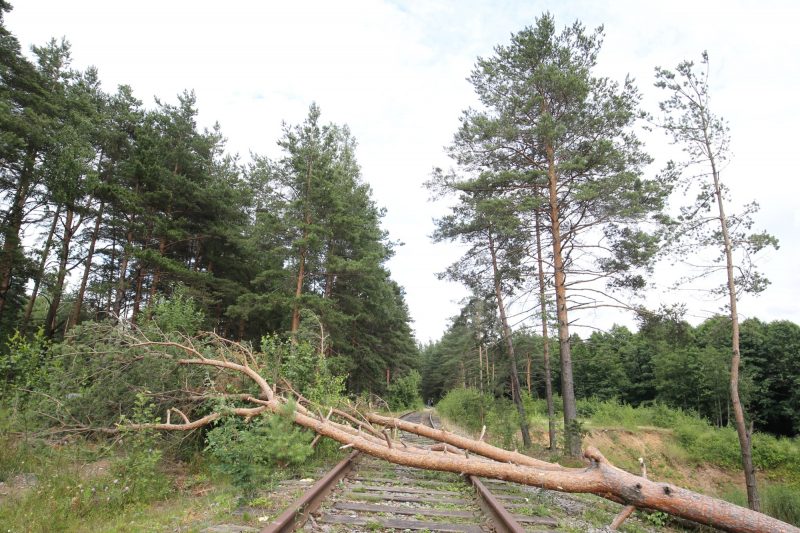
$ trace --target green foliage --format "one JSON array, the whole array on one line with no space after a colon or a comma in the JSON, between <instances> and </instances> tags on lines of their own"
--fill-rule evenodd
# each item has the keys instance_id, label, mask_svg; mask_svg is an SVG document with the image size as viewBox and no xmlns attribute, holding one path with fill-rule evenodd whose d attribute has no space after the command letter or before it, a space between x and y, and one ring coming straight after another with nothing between
<instances>
[{"instance_id":1,"label":"green foliage","mask_svg":"<svg viewBox=\"0 0 800 533\"><path fill-rule=\"evenodd\" d=\"M159 447L159 435L153 430L131 430L123 432L123 445L127 453L113 464L112 472L115 477L114 484L123 486L121 494L124 503L141 502L162 498L169 492L170 484L168 480L158 469L163 453ZM134 407L130 422L137 424L159 422L156 412L156 405L150 401L146 391L136 394ZM129 421L123 416L120 421L120 425L124 427Z\"/></svg>"},{"instance_id":2,"label":"green foliage","mask_svg":"<svg viewBox=\"0 0 800 533\"><path fill-rule=\"evenodd\" d=\"M205 314L199 307L195 299L188 295L186 287L182 284L178 284L173 290L169 297L161 295L153 305L151 323L163 332L178 333L185 335L193 335L200 331L205 320Z\"/></svg>"},{"instance_id":3,"label":"green foliage","mask_svg":"<svg viewBox=\"0 0 800 533\"><path fill-rule=\"evenodd\" d=\"M49 341L45 338L43 329L41 328L31 337L27 337L17 331L7 339L7 353L0 352L0 397L6 396L14 389L24 389L28 390L38 385L40 375L48 362Z\"/></svg>"},{"instance_id":4,"label":"green foliage","mask_svg":"<svg viewBox=\"0 0 800 533\"><path fill-rule=\"evenodd\" d=\"M486 425L487 433L503 447L512 448L517 444L517 434L520 426L518 412L512 401L506 398L494 398L475 389L454 389L448 392L436 406L437 410L444 416L468 430L476 433L481 431L483 426Z\"/></svg>"},{"instance_id":5,"label":"green foliage","mask_svg":"<svg viewBox=\"0 0 800 533\"><path fill-rule=\"evenodd\" d=\"M417 370L412 370L404 376L395 379L388 387L388 402L391 409L396 411L409 408L415 408L422 405L422 399L420 395L421 375Z\"/></svg>"},{"instance_id":6,"label":"green foliage","mask_svg":"<svg viewBox=\"0 0 800 533\"><path fill-rule=\"evenodd\" d=\"M208 432L206 449L215 460L218 469L231 477L233 483L243 491L245 497L251 497L260 485L273 477L279 469L284 473L303 464L313 453L310 443L313 437L311 433L294 425L290 418L294 405L288 405L286 412L280 414L260 416L248 422L237 416L226 416L218 425Z\"/></svg>"},{"instance_id":7,"label":"green foliage","mask_svg":"<svg viewBox=\"0 0 800 533\"><path fill-rule=\"evenodd\" d=\"M645 512L644 517L645 521L656 527L663 527L667 525L669 521L670 516L666 513L659 511L655 511L653 512Z\"/></svg>"},{"instance_id":8,"label":"green foliage","mask_svg":"<svg viewBox=\"0 0 800 533\"><path fill-rule=\"evenodd\" d=\"M449 391L436 405L437 410L444 416L454 421L466 429L474 432L479 431L485 423L486 415L492 402L488 397L482 394L478 390L469 388L457 388Z\"/></svg>"},{"instance_id":9,"label":"green foliage","mask_svg":"<svg viewBox=\"0 0 800 533\"><path fill-rule=\"evenodd\" d=\"M265 360L265 366L270 373L270 379L274 382L278 382L281 378L287 380L295 390L311 401L321 405L336 406L342 399L345 392L345 384L346 376L334 374L331 361L317 350L310 342L285 340L276 335L268 335L261 338L261 355Z\"/></svg>"}]
</instances>

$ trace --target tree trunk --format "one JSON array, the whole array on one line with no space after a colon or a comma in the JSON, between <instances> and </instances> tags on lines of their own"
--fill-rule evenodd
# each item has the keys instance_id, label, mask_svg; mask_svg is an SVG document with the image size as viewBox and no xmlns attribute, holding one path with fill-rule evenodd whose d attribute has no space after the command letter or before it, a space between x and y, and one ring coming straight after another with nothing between
<instances>
[{"instance_id":1,"label":"tree trunk","mask_svg":"<svg viewBox=\"0 0 800 533\"><path fill-rule=\"evenodd\" d=\"M50 249L60 215L60 204L56 209L44 247L41 260L34 281L34 285L28 302L26 306L24 317L22 323L22 330L26 329L30 319L42 280L44 276Z\"/></svg>"},{"instance_id":2,"label":"tree trunk","mask_svg":"<svg viewBox=\"0 0 800 533\"><path fill-rule=\"evenodd\" d=\"M152 306L155 303L161 275L161 271L159 266L155 266L153 269L152 280L149 293L148 305ZM166 236L162 235L159 240L159 256L164 257L166 250L167 243L166 240Z\"/></svg>"},{"instance_id":3,"label":"tree trunk","mask_svg":"<svg viewBox=\"0 0 800 533\"><path fill-rule=\"evenodd\" d=\"M292 339L294 339L300 323L300 304L299 300L302 294L302 288L305 272L306 257L308 252L307 245L308 232L312 219L311 215L310 196L313 165L313 159L309 159L308 164L306 182L304 213L303 245L300 252L300 262L298 272L298 276L295 294L295 300L293 309L291 329Z\"/></svg>"},{"instance_id":4,"label":"tree trunk","mask_svg":"<svg viewBox=\"0 0 800 533\"><path fill-rule=\"evenodd\" d=\"M298 398L290 415L296 423L344 445L400 465L501 479L544 489L575 493L591 493L621 504L665 512L671 515L729 531L752 533L768 531L773 532L800 533L798 528L768 516L667 483L654 481L624 471L611 464L597 449L588 448L583 455L588 461L587 467L569 468L491 446L484 442L459 436L443 430L368 413L366 424L352 415L337 410L336 419L331 418L335 410L331 409L327 417L316 409L307 409L303 404L303 398ZM146 350L176 348L185 352L188 358L178 360L178 364L207 366L237 372L249 378L259 389L258 397L247 395L241 399L254 407L235 407L228 410L228 414L248 419L270 413L286 412L287 399L275 394L273 386L264 379L258 369L250 366L248 351L221 339L214 346L222 359L210 359L202 356L191 343L183 345L168 341L133 340L129 345ZM223 416L222 412L213 412L193 421L184 416L181 423L162 423L128 424L126 428L108 429L109 434L123 429L189 431L211 424ZM424 447L412 444L394 443L387 433L380 439L370 424L377 424L414 433L452 445Z\"/></svg>"},{"instance_id":5,"label":"tree trunk","mask_svg":"<svg viewBox=\"0 0 800 533\"><path fill-rule=\"evenodd\" d=\"M731 240L724 208L719 176L712 157L711 164L722 235L724 243L732 334L732 355L730 377L730 392L736 428L740 446L749 507L756 511L760 511L760 501L756 481L755 469L753 465L751 435L746 426L744 411L739 394L739 369L740 363L739 326Z\"/></svg>"},{"instance_id":6,"label":"tree trunk","mask_svg":"<svg viewBox=\"0 0 800 533\"><path fill-rule=\"evenodd\" d=\"M512 397L520 417L520 428L523 440L523 444L525 448L530 448L532 443L529 431L527 417L520 393L519 380L511 330L507 319L502 292L499 270L497 263L496 251L492 235L491 228L488 232L488 239L489 249L491 256L493 272L495 295L497 300L503 334L508 353L511 370L512 390Z\"/></svg>"},{"instance_id":7,"label":"tree trunk","mask_svg":"<svg viewBox=\"0 0 800 533\"><path fill-rule=\"evenodd\" d=\"M21 245L19 236L24 218L25 207L33 180L33 176L36 154L35 150L29 148L26 154L26 159L19 177L19 181L6 222L2 255L0 255L0 318L2 318L11 285L16 256Z\"/></svg>"},{"instance_id":8,"label":"tree trunk","mask_svg":"<svg viewBox=\"0 0 800 533\"><path fill-rule=\"evenodd\" d=\"M483 366L482 348L481 344L478 344L479 371L479 389L481 394L483 394L484 390Z\"/></svg>"},{"instance_id":9,"label":"tree trunk","mask_svg":"<svg viewBox=\"0 0 800 533\"><path fill-rule=\"evenodd\" d=\"M295 295L295 301L293 307L291 328L291 332L293 339L299 328L300 320L300 313L299 300L302 294L302 288L305 272L305 266L306 250L305 247L301 249ZM304 240L307 236L304 232Z\"/></svg>"},{"instance_id":10,"label":"tree trunk","mask_svg":"<svg viewBox=\"0 0 800 533\"><path fill-rule=\"evenodd\" d=\"M568 454L573 457L579 457L581 453L581 437L577 425L577 410L574 389L569 332L569 325L566 296L565 274L562 254L557 187L557 178L555 166L555 158L553 145L548 142L545 147L548 163L549 199L551 228L553 245L554 275L559 336L559 349L561 368L561 377L566 447Z\"/></svg>"},{"instance_id":11,"label":"tree trunk","mask_svg":"<svg viewBox=\"0 0 800 533\"><path fill-rule=\"evenodd\" d=\"M143 287L144 271L143 265L142 265L140 260L137 265L136 274L136 281L131 318L131 322L135 324L139 315L141 307L142 291Z\"/></svg>"},{"instance_id":12,"label":"tree trunk","mask_svg":"<svg viewBox=\"0 0 800 533\"><path fill-rule=\"evenodd\" d=\"M549 444L549 450L556 450L556 436L554 406L552 391L552 382L550 364L550 352L548 318L546 302L546 290L543 263L543 255L541 243L541 233L540 212L536 209L535 216L535 224L538 270L538 276L540 303L540 311L542 323L543 357L545 387L548 416Z\"/></svg>"},{"instance_id":13,"label":"tree trunk","mask_svg":"<svg viewBox=\"0 0 800 533\"><path fill-rule=\"evenodd\" d=\"M102 201L98 210L97 216L91 238L90 244L85 261L85 266L80 285L70 318L68 320L65 331L71 327L80 323L80 317L82 305L89 276L91 272L93 257L98 237L105 205Z\"/></svg>"},{"instance_id":14,"label":"tree trunk","mask_svg":"<svg viewBox=\"0 0 800 533\"><path fill-rule=\"evenodd\" d=\"M45 322L45 326L44 333L47 338L52 338L55 331L58 310L63 292L69 255L71 241L75 228L73 228L74 210L71 206L66 209L66 217L64 223L64 230L60 254L59 265L56 282Z\"/></svg>"},{"instance_id":15,"label":"tree trunk","mask_svg":"<svg viewBox=\"0 0 800 533\"><path fill-rule=\"evenodd\" d=\"M116 318L119 319L123 303L127 289L127 271L130 255L130 250L132 245L133 235L132 227L133 221L132 220L126 235L126 243L123 247L122 257L120 262L118 283L116 294L113 306L113 313Z\"/></svg>"}]
</instances>

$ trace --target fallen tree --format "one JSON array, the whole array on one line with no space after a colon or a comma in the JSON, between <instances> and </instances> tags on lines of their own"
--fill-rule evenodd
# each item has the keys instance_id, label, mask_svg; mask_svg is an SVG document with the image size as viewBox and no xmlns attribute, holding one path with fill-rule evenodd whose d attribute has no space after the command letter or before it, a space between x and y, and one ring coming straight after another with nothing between
<instances>
[{"instance_id":1,"label":"fallen tree","mask_svg":"<svg viewBox=\"0 0 800 533\"><path fill-rule=\"evenodd\" d=\"M289 387L282 390L265 379L256 357L247 346L229 341L211 333L204 334L203 339L151 340L133 332L127 332L128 347L161 353L180 351L185 356L174 361L179 365L197 365L237 374L256 387L257 394L236 393L226 395L239 402L239 406L225 411L215 411L193 420L177 408L168 409L164 423L126 424L116 429L137 430L191 431L210 424L226 416L239 416L248 420L266 414L287 412L286 405L295 404L290 414L295 423L341 443L343 448L352 448L399 465L500 479L562 492L589 493L635 508L661 511L671 515L728 531L745 532L800 532L798 528L763 514L667 483L654 481L622 470L614 466L595 448L587 448L583 453L588 465L581 468L570 468L499 448L477 439L471 439L443 430L375 414L313 405ZM433 439L441 444L429 447L413 445L391 435L394 428ZM172 422L172 413L179 415L180 422Z\"/></svg>"}]
</instances>

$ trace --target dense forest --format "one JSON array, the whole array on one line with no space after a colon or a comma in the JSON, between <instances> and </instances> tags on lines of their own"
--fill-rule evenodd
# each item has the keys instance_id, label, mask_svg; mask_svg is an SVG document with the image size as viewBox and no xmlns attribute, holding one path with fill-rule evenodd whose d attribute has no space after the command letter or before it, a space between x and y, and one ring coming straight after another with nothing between
<instances>
[{"instance_id":1,"label":"dense forest","mask_svg":"<svg viewBox=\"0 0 800 533\"><path fill-rule=\"evenodd\" d=\"M713 317L694 327L684 320L674 308L659 314L645 312L639 317L637 333L620 325L607 332L595 332L586 338L572 337L576 394L579 399L616 400L633 406L662 404L698 414L721 428L731 423L730 401L728 384L729 366L730 320L723 316ZM800 379L800 326L788 321L762 322L756 318L742 322L743 396L756 429L777 435L794 436L800 434L800 419L796 409ZM453 388L469 387L500 396L510 396L509 370L491 303L473 300L453 322L441 340L423 348L423 396L436 400ZM545 398L545 379L542 361L542 336L526 331L517 331L514 338L515 347L520 355L517 364L523 390L534 398ZM559 370L556 366L553 371L555 390L559 390ZM558 350L552 338L550 350Z\"/></svg>"},{"instance_id":2,"label":"dense forest","mask_svg":"<svg viewBox=\"0 0 800 533\"><path fill-rule=\"evenodd\" d=\"M178 292L194 300L205 318L203 326L233 339L258 341L267 334L298 333L301 327L313 331L336 372L348 375L349 390L385 391L387 377L415 366L417 354L402 290L390 277L385 265L394 246L380 225L382 211L373 201L370 188L362 179L356 157L356 142L346 126L324 123L315 104L302 124L285 125L278 159L254 155L247 165L225 151L221 129L199 130L193 93L182 93L173 104L158 99L151 108L134 99L131 87L122 86L111 94L102 89L97 70L77 71L71 68L69 43L54 41L33 49L33 61L21 52L14 36L2 29L0 196L3 217L0 227L0 328L4 344L15 330L30 336L40 329L45 339L60 341L81 321L125 320L134 323L149 315L157 302ZM15 368L5 368L5 379L14 379Z\"/></svg>"}]
</instances>

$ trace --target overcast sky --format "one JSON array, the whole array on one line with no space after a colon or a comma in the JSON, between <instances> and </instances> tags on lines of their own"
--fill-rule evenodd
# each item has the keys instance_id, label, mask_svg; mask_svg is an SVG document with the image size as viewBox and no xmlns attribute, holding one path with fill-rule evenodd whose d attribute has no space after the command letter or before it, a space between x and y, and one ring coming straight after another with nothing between
<instances>
[{"instance_id":1,"label":"overcast sky","mask_svg":"<svg viewBox=\"0 0 800 533\"><path fill-rule=\"evenodd\" d=\"M292 124L303 120L312 101L320 104L323 120L348 124L359 142L357 157L377 203L389 210L383 224L393 238L404 243L389 264L393 276L405 289L418 340L438 339L466 291L434 277L459 255L455 247L430 243L431 218L443 212L443 206L430 203L422 185L433 166L451 166L443 151L457 128L460 112L475 102L467 77L477 57L486 56L542 13L550 10L560 28L579 18L589 29L602 24L607 34L596 73L622 80L628 73L636 79L652 111L659 97L652 87L654 66L674 67L683 58L697 59L707 49L712 63L711 80L714 110L730 122L734 158L722 173L738 204L757 199L762 207L756 225L778 236L782 249L765 254L759 263L773 283L759 298L744 298L739 307L741 316L800 321L797 245L800 241L797 168L800 80L800 2L790 1L540 1L283 1L140 0L132 3L107 0L12 0L15 9L6 16L6 24L25 48L64 36L71 42L75 68L97 65L106 91L113 92L118 84L129 84L145 105L152 105L154 95L171 103L183 89L195 90L202 126L220 122L230 152L276 155L282 120ZM676 292L664 287L649 292L645 301L653 308L661 301L686 301L693 323L719 310L721 302L698 299L700 293ZM601 313L581 317L582 322L606 329L614 322L631 324L631 317ZM647 142L658 166L665 162L660 138Z\"/></svg>"}]
</instances>

